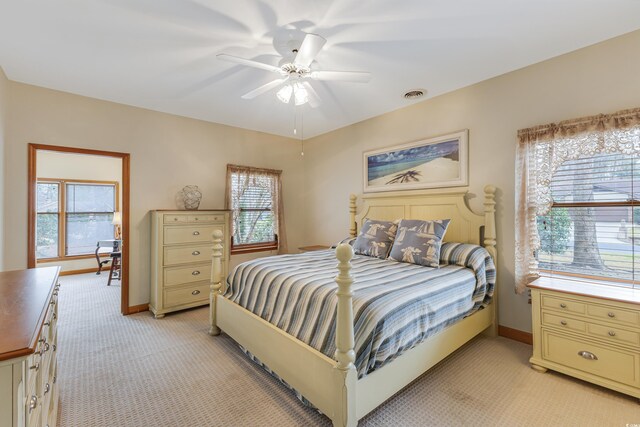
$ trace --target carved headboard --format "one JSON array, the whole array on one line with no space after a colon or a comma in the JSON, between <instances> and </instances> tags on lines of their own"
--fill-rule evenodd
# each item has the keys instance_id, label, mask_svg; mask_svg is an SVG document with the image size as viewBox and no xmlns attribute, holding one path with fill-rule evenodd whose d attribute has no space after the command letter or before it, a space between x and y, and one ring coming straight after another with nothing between
<instances>
[{"instance_id":1,"label":"carved headboard","mask_svg":"<svg viewBox=\"0 0 640 427\"><path fill-rule=\"evenodd\" d=\"M479 244L485 247L495 261L497 258L495 224L495 187L488 185L484 188L485 194L485 210L483 214L476 214L468 206L465 199L467 191L456 189L444 191L413 191L365 194L362 198L363 202L359 213L357 213L356 202L357 198L354 194L350 196L350 235L355 237L366 218L382 220L411 219L451 219L445 237L445 241Z\"/></svg>"}]
</instances>

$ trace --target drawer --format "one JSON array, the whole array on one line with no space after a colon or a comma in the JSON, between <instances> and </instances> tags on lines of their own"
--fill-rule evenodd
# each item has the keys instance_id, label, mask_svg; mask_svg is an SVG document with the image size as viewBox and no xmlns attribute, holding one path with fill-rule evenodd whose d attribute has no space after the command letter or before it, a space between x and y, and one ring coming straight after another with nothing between
<instances>
[{"instance_id":1,"label":"drawer","mask_svg":"<svg viewBox=\"0 0 640 427\"><path fill-rule=\"evenodd\" d=\"M636 326L640 326L640 311L634 311L611 306L589 304L587 308L587 313L595 319L600 319L618 323Z\"/></svg>"},{"instance_id":2,"label":"drawer","mask_svg":"<svg viewBox=\"0 0 640 427\"><path fill-rule=\"evenodd\" d=\"M169 307L183 305L201 303L208 303L209 299L210 285L207 281L206 283L200 282L202 283L195 284L191 286L165 290L165 307Z\"/></svg>"},{"instance_id":3,"label":"drawer","mask_svg":"<svg viewBox=\"0 0 640 427\"><path fill-rule=\"evenodd\" d=\"M587 328L586 323L582 321L570 318L564 317L560 315L553 314L546 312L542 312L542 325L550 326L567 329L574 331L582 332L586 332Z\"/></svg>"},{"instance_id":4,"label":"drawer","mask_svg":"<svg viewBox=\"0 0 640 427\"><path fill-rule=\"evenodd\" d=\"M563 336L543 329L543 346L542 357L547 360L594 375L621 383L637 387L640 383L640 353L615 349ZM593 358L585 357L592 354Z\"/></svg>"},{"instance_id":5,"label":"drawer","mask_svg":"<svg viewBox=\"0 0 640 427\"><path fill-rule=\"evenodd\" d=\"M606 326L588 323L587 328L590 335L600 338L605 338L613 343L617 343L635 346L640 346L640 333L621 329L615 326Z\"/></svg>"},{"instance_id":6,"label":"drawer","mask_svg":"<svg viewBox=\"0 0 640 427\"><path fill-rule=\"evenodd\" d=\"M204 264L192 265L184 267L170 268L165 268L164 273L165 285L168 286L205 281L211 281L211 263L202 263Z\"/></svg>"},{"instance_id":7,"label":"drawer","mask_svg":"<svg viewBox=\"0 0 640 427\"><path fill-rule=\"evenodd\" d=\"M187 222L188 220L188 215L182 214L165 214L163 217L163 221L165 224L172 223L178 223Z\"/></svg>"},{"instance_id":8,"label":"drawer","mask_svg":"<svg viewBox=\"0 0 640 427\"><path fill-rule=\"evenodd\" d=\"M577 314L584 314L586 311L586 304L581 302L546 295L542 295L542 307L555 310L564 311Z\"/></svg>"},{"instance_id":9,"label":"drawer","mask_svg":"<svg viewBox=\"0 0 640 427\"><path fill-rule=\"evenodd\" d=\"M164 247L164 264L167 266L190 263L211 261L212 253L211 245L183 246Z\"/></svg>"},{"instance_id":10,"label":"drawer","mask_svg":"<svg viewBox=\"0 0 640 427\"><path fill-rule=\"evenodd\" d=\"M206 222L223 222L225 217L221 214L204 214L200 215L191 215L188 217L189 222L195 222L199 223Z\"/></svg>"},{"instance_id":11,"label":"drawer","mask_svg":"<svg viewBox=\"0 0 640 427\"><path fill-rule=\"evenodd\" d=\"M192 225L194 226L174 227L164 227L164 244L200 243L212 242L212 234L214 230L219 230L224 233L224 225Z\"/></svg>"}]
</instances>

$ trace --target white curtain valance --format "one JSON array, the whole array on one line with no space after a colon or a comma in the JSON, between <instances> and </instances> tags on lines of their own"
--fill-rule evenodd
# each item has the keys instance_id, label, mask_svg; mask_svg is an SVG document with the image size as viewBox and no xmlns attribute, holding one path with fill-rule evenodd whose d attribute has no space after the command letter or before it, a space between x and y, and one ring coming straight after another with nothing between
<instances>
[{"instance_id":1,"label":"white curtain valance","mask_svg":"<svg viewBox=\"0 0 640 427\"><path fill-rule=\"evenodd\" d=\"M640 154L640 108L604 115L604 114L535 127L518 131L518 143L516 163L516 293L523 293L526 289L526 285L539 277L538 264L535 253L540 247L536 216L547 214L553 202L550 185L554 174L564 162L605 153Z\"/></svg>"}]
</instances>

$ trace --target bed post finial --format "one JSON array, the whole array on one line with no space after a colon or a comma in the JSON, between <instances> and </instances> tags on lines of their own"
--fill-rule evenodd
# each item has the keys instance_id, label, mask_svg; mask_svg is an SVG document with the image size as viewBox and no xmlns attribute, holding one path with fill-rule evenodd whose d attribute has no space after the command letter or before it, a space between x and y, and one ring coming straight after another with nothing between
<instances>
[{"instance_id":1,"label":"bed post finial","mask_svg":"<svg viewBox=\"0 0 640 427\"><path fill-rule=\"evenodd\" d=\"M495 197L496 187L491 185L484 186L485 198L484 204L485 220L484 240L482 243L492 257L495 263L497 263L496 236L495 213L495 204L496 206Z\"/></svg>"},{"instance_id":2,"label":"bed post finial","mask_svg":"<svg viewBox=\"0 0 640 427\"><path fill-rule=\"evenodd\" d=\"M223 253L223 247L222 243L223 239L223 234L221 230L215 230L212 234L213 239L212 254L212 267L211 274L210 297L210 317L209 315L210 325L209 334L213 336L219 335L221 331L217 326L217 306L216 304L218 295L220 294L222 286L221 279L222 271L221 264L221 260Z\"/></svg>"},{"instance_id":3,"label":"bed post finial","mask_svg":"<svg viewBox=\"0 0 640 427\"><path fill-rule=\"evenodd\" d=\"M356 218L356 204L357 196L354 194L350 194L349 208L350 214L350 227L349 232L351 237L356 237L357 235L357 226L355 216Z\"/></svg>"},{"instance_id":4,"label":"bed post finial","mask_svg":"<svg viewBox=\"0 0 640 427\"><path fill-rule=\"evenodd\" d=\"M343 427L355 427L357 423L355 400L355 395L357 376L355 365L354 336L352 292L352 284L354 280L350 272L352 266L350 262L354 255L353 249L349 244L343 243L336 248L336 256L339 262L337 266L339 273L335 280L338 285L337 295L338 299L337 306L336 335L336 350L333 358L337 361L336 369L337 389L335 412L332 416L333 425ZM355 206L355 196L353 200Z\"/></svg>"}]
</instances>

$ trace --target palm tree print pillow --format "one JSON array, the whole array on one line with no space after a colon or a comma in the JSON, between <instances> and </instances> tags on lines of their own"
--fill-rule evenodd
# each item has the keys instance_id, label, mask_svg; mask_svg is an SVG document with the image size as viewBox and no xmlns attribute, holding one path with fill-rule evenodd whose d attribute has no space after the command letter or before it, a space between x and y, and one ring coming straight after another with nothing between
<instances>
[{"instance_id":1,"label":"palm tree print pillow","mask_svg":"<svg viewBox=\"0 0 640 427\"><path fill-rule=\"evenodd\" d=\"M432 267L439 267L440 250L443 238L450 221L449 219L427 221L417 220L402 220L398 226L398 230L388 258L401 262L405 262Z\"/></svg>"},{"instance_id":2,"label":"palm tree print pillow","mask_svg":"<svg viewBox=\"0 0 640 427\"><path fill-rule=\"evenodd\" d=\"M356 254L369 256L383 259L387 258L395 236L396 236L397 227L396 223L389 221L382 221L366 219L362 227L361 231L353 245Z\"/></svg>"}]
</instances>

